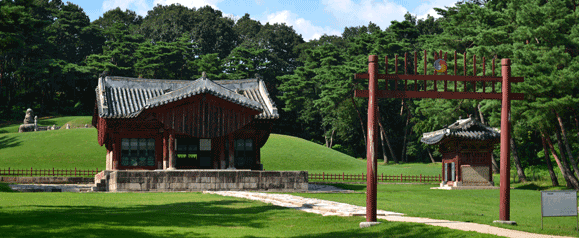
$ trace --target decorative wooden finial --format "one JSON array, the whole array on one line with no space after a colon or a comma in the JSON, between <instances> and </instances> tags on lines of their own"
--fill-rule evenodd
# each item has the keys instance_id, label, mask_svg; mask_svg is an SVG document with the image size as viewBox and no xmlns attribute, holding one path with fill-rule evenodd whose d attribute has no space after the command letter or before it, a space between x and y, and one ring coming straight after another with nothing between
<instances>
[{"instance_id":1,"label":"decorative wooden finial","mask_svg":"<svg viewBox=\"0 0 579 238\"><path fill-rule=\"evenodd\" d=\"M202 78L207 78L206 72L204 70L202 73Z\"/></svg>"}]
</instances>

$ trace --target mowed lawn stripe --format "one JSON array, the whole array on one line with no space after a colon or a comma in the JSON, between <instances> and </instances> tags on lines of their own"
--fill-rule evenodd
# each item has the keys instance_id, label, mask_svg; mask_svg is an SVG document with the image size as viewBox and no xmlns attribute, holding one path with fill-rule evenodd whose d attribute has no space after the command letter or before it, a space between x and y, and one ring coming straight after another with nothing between
<instances>
[{"instance_id":1,"label":"mowed lawn stripe","mask_svg":"<svg viewBox=\"0 0 579 238\"><path fill-rule=\"evenodd\" d=\"M497 237L491 235L481 234L419 224L396 222L385 222L377 226L363 229L359 229L359 223L364 221L364 217L350 217L324 216L242 199L197 193L0 193L0 234L4 237Z\"/></svg>"}]
</instances>

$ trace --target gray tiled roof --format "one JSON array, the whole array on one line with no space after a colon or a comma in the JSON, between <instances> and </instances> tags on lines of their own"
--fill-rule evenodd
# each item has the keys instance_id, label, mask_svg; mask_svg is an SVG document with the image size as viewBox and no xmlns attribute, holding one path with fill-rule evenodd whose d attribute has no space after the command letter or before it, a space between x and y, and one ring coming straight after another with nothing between
<instances>
[{"instance_id":1,"label":"gray tiled roof","mask_svg":"<svg viewBox=\"0 0 579 238\"><path fill-rule=\"evenodd\" d=\"M450 137L478 140L485 140L496 139L500 138L500 131L494 128L489 127L471 118L466 119L458 120L454 123L445 127L445 128L436 131L425 133L423 135L421 142L428 144L436 144L440 142L445 138Z\"/></svg>"},{"instance_id":2,"label":"gray tiled roof","mask_svg":"<svg viewBox=\"0 0 579 238\"><path fill-rule=\"evenodd\" d=\"M260 79L228 80L213 81L203 77L193 81L131 78L125 77L108 76L105 78L100 78L96 89L98 112L100 117L107 118L132 118L138 116L143 110L164 105L168 103L204 93L211 94L215 96L242 106L262 112L254 117L260 119L274 119L279 117L276 106L268 93L264 83Z\"/></svg>"}]
</instances>

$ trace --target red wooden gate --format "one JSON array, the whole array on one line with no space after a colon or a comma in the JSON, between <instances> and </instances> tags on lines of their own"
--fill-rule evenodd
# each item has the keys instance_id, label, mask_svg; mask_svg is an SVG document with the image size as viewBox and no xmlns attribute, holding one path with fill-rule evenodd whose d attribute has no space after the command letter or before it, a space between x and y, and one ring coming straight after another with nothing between
<instances>
[{"instance_id":1,"label":"red wooden gate","mask_svg":"<svg viewBox=\"0 0 579 238\"><path fill-rule=\"evenodd\" d=\"M525 96L521 93L511 93L510 83L523 82L524 77L511 77L510 59L501 59L502 69L501 77L494 77L495 58L492 62L492 76L486 76L486 70L485 57L483 57L483 76L476 76L476 55L473 56L473 76L466 76L466 51L464 55L464 73L462 77L457 74L457 55L454 51L454 75L448 75L446 71L441 75L435 70L433 75L427 75L427 52L424 50L424 75L418 75L417 52L414 52L414 75L407 74L408 53L404 57L404 74L398 74L398 55L395 56L395 74L388 74L388 57L385 58L386 64L386 74L378 74L377 63L378 59L376 55L369 55L368 73L355 74L355 79L369 79L369 90L355 90L355 97L369 97L368 109L367 148L367 183L366 222L376 222L376 195L377 163L375 150L376 134L377 129L375 121L377 117L377 106L376 99L381 98L434 98L457 99L502 99L501 122L500 157L500 221L510 221L510 152L509 148L510 132L508 118L510 107L510 100L523 100ZM377 89L377 79L383 79L387 80L385 89ZM458 90L457 85L458 80L464 82L464 88L462 92ZM388 80L394 80L395 87L389 91L388 87ZM433 90L427 90L427 81L434 81ZM486 92L486 82L492 83L492 92ZM437 88L439 80L445 83L442 92ZM482 92L477 92L476 86L477 82L482 82ZM501 93L496 92L495 85L498 81L501 85ZM398 90L398 81L404 82L404 90ZM447 86L449 81L454 83L454 90L450 91ZM434 59L442 58L442 50L438 54L434 51ZM424 84L423 92L418 90L419 82ZM468 83L472 83L472 93L468 89ZM444 58L445 62L447 58L446 52Z\"/></svg>"}]
</instances>

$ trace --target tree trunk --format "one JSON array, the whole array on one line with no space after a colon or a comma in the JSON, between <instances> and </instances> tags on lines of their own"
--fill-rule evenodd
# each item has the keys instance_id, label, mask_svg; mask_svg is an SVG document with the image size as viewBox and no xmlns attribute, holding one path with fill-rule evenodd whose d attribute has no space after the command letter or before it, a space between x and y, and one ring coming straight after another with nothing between
<instances>
[{"instance_id":1,"label":"tree trunk","mask_svg":"<svg viewBox=\"0 0 579 238\"><path fill-rule=\"evenodd\" d=\"M570 172L572 167L577 167L572 165L570 167L569 164L567 162L565 154L565 150L563 145L563 141L561 137L561 135L559 131L555 130L555 134L557 139L557 143L561 157L561 160L564 166L565 166ZM574 173L575 174L574 176L572 173L568 173L575 178L578 178L579 176L579 171L575 170Z\"/></svg>"},{"instance_id":2,"label":"tree trunk","mask_svg":"<svg viewBox=\"0 0 579 238\"><path fill-rule=\"evenodd\" d=\"M332 132L329 138L327 138L329 137L325 135L324 137L325 139L327 149L328 148L332 148L333 138L333 137L335 130L332 130Z\"/></svg>"},{"instance_id":3,"label":"tree trunk","mask_svg":"<svg viewBox=\"0 0 579 238\"><path fill-rule=\"evenodd\" d=\"M513 136L510 137L510 142L512 155L513 161L517 170L517 174L519 178L520 182L527 182L527 179L524 173L524 169L522 167L518 153L517 146L514 140ZM512 130L511 128L511 135L513 135Z\"/></svg>"},{"instance_id":4,"label":"tree trunk","mask_svg":"<svg viewBox=\"0 0 579 238\"><path fill-rule=\"evenodd\" d=\"M574 119L576 123L577 137L579 140L579 121L575 115L574 118Z\"/></svg>"},{"instance_id":5,"label":"tree trunk","mask_svg":"<svg viewBox=\"0 0 579 238\"><path fill-rule=\"evenodd\" d=\"M519 178L520 182L527 182L527 179L524 173L524 169L522 167L518 153L517 146L514 140L513 133L513 128L511 123L511 116L509 111L509 122L508 122L511 126L509 127L510 131L510 143L513 161L517 170L517 174Z\"/></svg>"},{"instance_id":6,"label":"tree trunk","mask_svg":"<svg viewBox=\"0 0 579 238\"><path fill-rule=\"evenodd\" d=\"M494 154L493 150L490 151L491 155L491 159L493 172L495 174L500 174L500 167L496 160L494 156Z\"/></svg>"},{"instance_id":7,"label":"tree trunk","mask_svg":"<svg viewBox=\"0 0 579 238\"><path fill-rule=\"evenodd\" d=\"M362 134L364 139L365 145L367 140L366 137L366 127L365 129L364 124L360 113L356 104L353 95L354 95L352 92L352 95L351 100L353 104L359 118L360 124L361 124Z\"/></svg>"},{"instance_id":8,"label":"tree trunk","mask_svg":"<svg viewBox=\"0 0 579 238\"><path fill-rule=\"evenodd\" d=\"M482 113L480 109L481 109L481 106L480 101L477 106L479 114L480 119L482 124L485 124L485 121Z\"/></svg>"},{"instance_id":9,"label":"tree trunk","mask_svg":"<svg viewBox=\"0 0 579 238\"><path fill-rule=\"evenodd\" d=\"M333 144L333 138L335 131L336 130L332 130L331 136L330 139L330 143L329 148L332 148Z\"/></svg>"},{"instance_id":10,"label":"tree trunk","mask_svg":"<svg viewBox=\"0 0 579 238\"><path fill-rule=\"evenodd\" d=\"M547 137L541 130L541 133L542 137L546 139L546 141L551 153L554 157L563 176L566 181L566 185L568 188L572 188L576 190L579 189L579 182L573 175L570 171L568 166L566 162L562 156L561 160L557 155L552 142L549 137Z\"/></svg>"},{"instance_id":11,"label":"tree trunk","mask_svg":"<svg viewBox=\"0 0 579 238\"><path fill-rule=\"evenodd\" d=\"M378 120L379 126L381 130L381 133L383 133L383 136L386 141L388 147L390 152L393 159L396 164L398 163L397 157L396 157L394 152L389 142L389 141L388 137L383 127L381 122L381 118L379 116Z\"/></svg>"},{"instance_id":12,"label":"tree trunk","mask_svg":"<svg viewBox=\"0 0 579 238\"><path fill-rule=\"evenodd\" d=\"M404 132L403 146L402 155L401 153L401 158L405 164L407 161L405 155L406 155L407 143L408 125L409 125L410 113L407 107L407 113L406 124ZM404 104L403 102L403 106L404 108Z\"/></svg>"},{"instance_id":13,"label":"tree trunk","mask_svg":"<svg viewBox=\"0 0 579 238\"><path fill-rule=\"evenodd\" d=\"M561 128L562 135L563 141L565 145L569 160L570 160L571 165L575 172L575 174L579 179L579 169L575 160L573 156L571 148L570 148L563 122L559 114L554 110L553 110L558 120L559 124ZM561 153L563 153L562 150Z\"/></svg>"},{"instance_id":14,"label":"tree trunk","mask_svg":"<svg viewBox=\"0 0 579 238\"><path fill-rule=\"evenodd\" d=\"M428 147L426 147L427 151L432 163L435 163L435 160L434 160L432 155Z\"/></svg>"},{"instance_id":15,"label":"tree trunk","mask_svg":"<svg viewBox=\"0 0 579 238\"><path fill-rule=\"evenodd\" d=\"M381 129L380 137L381 135L380 139L381 138L380 142L381 142L382 153L384 161L383 163L387 165L388 163L388 159L386 149L384 143L384 133L382 129L383 128L379 128Z\"/></svg>"},{"instance_id":16,"label":"tree trunk","mask_svg":"<svg viewBox=\"0 0 579 238\"><path fill-rule=\"evenodd\" d=\"M546 144L545 139L544 137L541 137L544 151L544 158L547 165L551 180L552 180L552 186L559 186L558 180L553 170L553 169L548 153L549 150Z\"/></svg>"}]
</instances>

